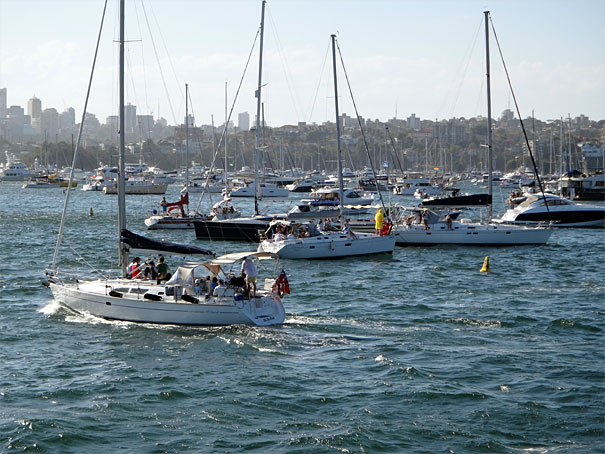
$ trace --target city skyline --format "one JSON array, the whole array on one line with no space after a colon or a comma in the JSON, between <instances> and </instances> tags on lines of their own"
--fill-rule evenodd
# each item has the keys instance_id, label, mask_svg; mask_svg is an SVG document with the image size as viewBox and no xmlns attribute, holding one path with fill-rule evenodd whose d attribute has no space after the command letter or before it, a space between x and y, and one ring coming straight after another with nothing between
<instances>
[{"instance_id":1,"label":"city skyline","mask_svg":"<svg viewBox=\"0 0 605 454\"><path fill-rule=\"evenodd\" d=\"M277 126L301 122L320 123L334 120L328 53L329 34L336 32L360 116L370 119L406 118L411 114L429 120L485 115L484 51L483 9L490 9L523 118L534 114L543 120L585 114L594 120L605 119L605 64L600 58L605 40L605 26L601 23L605 7L600 1L582 1L572 5L562 2L452 2L376 1L370 5L366 2L274 0L267 3L263 81L266 124ZM127 101L137 106L137 114L166 118L169 124L180 124L184 117L184 83L190 84L192 112L197 124L224 123L226 82L229 109L260 22L260 1L209 2L161 1L127 4L127 67ZM25 105L34 96L42 100L42 109L75 107L79 123L103 5L103 1L59 1L53 2L0 0L0 87L8 87L8 105ZM117 47L113 42L115 33L116 1L110 1L89 109L101 121L117 113L116 75ZM237 113L248 111L254 118L258 52L255 46L231 121L237 124ZM506 88L495 41L491 35L493 115L514 106ZM344 77L339 73L341 112L354 115ZM38 10L36 16L28 15L33 6ZM153 43L147 29L153 30Z\"/></svg>"}]
</instances>

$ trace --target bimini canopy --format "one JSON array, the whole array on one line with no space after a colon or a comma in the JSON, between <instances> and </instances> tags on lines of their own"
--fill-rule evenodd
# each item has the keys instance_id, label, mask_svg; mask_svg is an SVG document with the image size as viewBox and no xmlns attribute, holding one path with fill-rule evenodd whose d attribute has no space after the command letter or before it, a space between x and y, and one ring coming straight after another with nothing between
<instances>
[{"instance_id":1,"label":"bimini canopy","mask_svg":"<svg viewBox=\"0 0 605 454\"><path fill-rule=\"evenodd\" d=\"M203 255L212 256L216 255L212 251L200 248L194 246L182 245L175 243L159 240L152 239L136 234L125 229L121 230L121 241L134 249L142 251L149 251L180 255Z\"/></svg>"}]
</instances>

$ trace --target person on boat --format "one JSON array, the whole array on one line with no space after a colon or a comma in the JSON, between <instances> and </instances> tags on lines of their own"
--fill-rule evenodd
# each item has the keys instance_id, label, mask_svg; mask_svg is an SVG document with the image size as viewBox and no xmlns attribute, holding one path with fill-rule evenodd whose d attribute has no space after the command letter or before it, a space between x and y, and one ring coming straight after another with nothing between
<instances>
[{"instance_id":1,"label":"person on boat","mask_svg":"<svg viewBox=\"0 0 605 454\"><path fill-rule=\"evenodd\" d=\"M157 268L156 266L157 272L157 285L160 285L160 281L165 280L169 280L172 276L170 272L169 274L169 266L166 264L163 256L159 257Z\"/></svg>"},{"instance_id":2,"label":"person on boat","mask_svg":"<svg viewBox=\"0 0 605 454\"><path fill-rule=\"evenodd\" d=\"M247 292L250 296L251 285L253 289L252 298L255 298L257 287L256 289L256 284L258 273L256 267L250 258L244 257L242 262L241 273L242 277L245 275L247 287Z\"/></svg>"},{"instance_id":3,"label":"person on boat","mask_svg":"<svg viewBox=\"0 0 605 454\"><path fill-rule=\"evenodd\" d=\"M166 216L168 207L167 206L167 202L165 197L163 197L160 203L161 208L162 206L162 211L165 216Z\"/></svg>"},{"instance_id":4,"label":"person on boat","mask_svg":"<svg viewBox=\"0 0 605 454\"><path fill-rule=\"evenodd\" d=\"M344 224L342 231L345 234L349 237L352 238L356 238L356 236L353 232L350 227L350 219L347 219Z\"/></svg>"},{"instance_id":5,"label":"person on boat","mask_svg":"<svg viewBox=\"0 0 605 454\"><path fill-rule=\"evenodd\" d=\"M141 277L141 272L142 272L140 264L140 257L136 256L138 257L134 257L131 263L127 268L127 278L134 279L138 278L136 277Z\"/></svg>"},{"instance_id":6,"label":"person on boat","mask_svg":"<svg viewBox=\"0 0 605 454\"><path fill-rule=\"evenodd\" d=\"M219 285L218 283L218 279L216 276L212 278L212 281L209 288L209 293L212 294L214 293L215 288Z\"/></svg>"},{"instance_id":7,"label":"person on boat","mask_svg":"<svg viewBox=\"0 0 605 454\"><path fill-rule=\"evenodd\" d=\"M378 236L382 230L384 221L384 216L382 210L382 208L379 208L375 216L375 232Z\"/></svg>"},{"instance_id":8,"label":"person on boat","mask_svg":"<svg viewBox=\"0 0 605 454\"><path fill-rule=\"evenodd\" d=\"M448 230L452 230L452 220L450 215L448 213L445 218L445 223Z\"/></svg>"},{"instance_id":9,"label":"person on boat","mask_svg":"<svg viewBox=\"0 0 605 454\"><path fill-rule=\"evenodd\" d=\"M143 276L144 280L151 278L152 280L157 278L158 273L157 268L153 260L150 261L145 263L145 267L143 271Z\"/></svg>"}]
</instances>

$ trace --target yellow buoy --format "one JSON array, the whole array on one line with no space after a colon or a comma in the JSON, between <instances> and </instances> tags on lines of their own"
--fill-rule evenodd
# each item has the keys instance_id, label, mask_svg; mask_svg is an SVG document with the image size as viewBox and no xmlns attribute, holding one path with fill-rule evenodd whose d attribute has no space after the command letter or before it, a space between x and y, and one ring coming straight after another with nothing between
<instances>
[{"instance_id":1,"label":"yellow buoy","mask_svg":"<svg viewBox=\"0 0 605 454\"><path fill-rule=\"evenodd\" d=\"M490 271L489 266L489 256L486 256L484 259L482 267L479 272L486 273Z\"/></svg>"},{"instance_id":2,"label":"yellow buoy","mask_svg":"<svg viewBox=\"0 0 605 454\"><path fill-rule=\"evenodd\" d=\"M94 215L92 206L90 209L89 216L93 216Z\"/></svg>"}]
</instances>

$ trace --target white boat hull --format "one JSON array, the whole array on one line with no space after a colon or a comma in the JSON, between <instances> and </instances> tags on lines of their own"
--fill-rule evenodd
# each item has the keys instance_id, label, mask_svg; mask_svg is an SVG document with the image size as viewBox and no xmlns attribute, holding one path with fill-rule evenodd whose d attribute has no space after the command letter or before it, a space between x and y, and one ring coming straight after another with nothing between
<instances>
[{"instance_id":1,"label":"white boat hull","mask_svg":"<svg viewBox=\"0 0 605 454\"><path fill-rule=\"evenodd\" d=\"M289 196L289 192L287 188L273 187L261 187L261 197L282 197L286 198ZM255 197L255 190L253 186L248 186L246 187L241 187L234 190L229 193L230 197Z\"/></svg>"},{"instance_id":2,"label":"white boat hull","mask_svg":"<svg viewBox=\"0 0 605 454\"><path fill-rule=\"evenodd\" d=\"M356 239L344 234L331 234L302 238L281 240L276 242L269 240L262 241L259 246L259 252L270 252L278 254L280 258L293 259L321 259L384 253L393 253L396 239L393 235L381 236L364 233L356 233Z\"/></svg>"},{"instance_id":3,"label":"white boat hull","mask_svg":"<svg viewBox=\"0 0 605 454\"><path fill-rule=\"evenodd\" d=\"M164 183L157 183L140 185L138 184L130 184L126 181L125 188L125 194L152 194L161 195L166 193L167 188L168 184ZM106 194L117 194L117 188L115 185L110 187L104 187L102 191Z\"/></svg>"},{"instance_id":4,"label":"white boat hull","mask_svg":"<svg viewBox=\"0 0 605 454\"><path fill-rule=\"evenodd\" d=\"M285 320L285 312L281 301L270 295L265 295L256 299L235 301L234 297L211 297L196 304L181 300L175 301L173 296L164 296L164 301L154 301L143 298L142 294L125 294L121 296L110 296L109 292L113 286L111 281L92 281L75 284L61 284L51 283L50 287L55 299L77 312L86 313L106 319L142 323L166 324L200 326L216 326L237 324L266 326L280 324ZM120 288L120 281L113 281L115 288ZM141 289L154 286L141 283Z\"/></svg>"},{"instance_id":5,"label":"white boat hull","mask_svg":"<svg viewBox=\"0 0 605 454\"><path fill-rule=\"evenodd\" d=\"M475 245L490 246L546 244L553 230L544 228L528 228L517 226L494 225L455 223L451 230L443 223L431 224L431 228L426 231L423 225L399 226L394 227L392 233L396 238L397 245Z\"/></svg>"}]
</instances>

